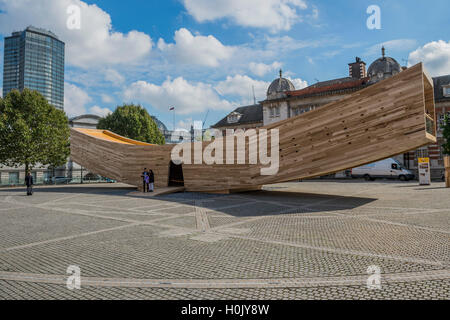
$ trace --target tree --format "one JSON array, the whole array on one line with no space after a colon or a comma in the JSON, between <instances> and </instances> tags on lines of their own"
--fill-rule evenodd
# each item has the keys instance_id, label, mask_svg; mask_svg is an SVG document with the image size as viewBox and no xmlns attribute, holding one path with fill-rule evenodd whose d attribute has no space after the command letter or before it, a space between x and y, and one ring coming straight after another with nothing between
<instances>
[{"instance_id":1,"label":"tree","mask_svg":"<svg viewBox=\"0 0 450 320\"><path fill-rule=\"evenodd\" d=\"M442 126L443 132L443 136L445 140L445 143L442 145L443 149L443 154L450 156L450 115L448 114L446 114L444 118L444 121Z\"/></svg>"},{"instance_id":2,"label":"tree","mask_svg":"<svg viewBox=\"0 0 450 320\"><path fill-rule=\"evenodd\" d=\"M100 120L97 126L98 129L110 130L115 133L128 138L144 142L155 144L165 144L165 138L158 128L155 122L145 109L138 105L125 105L117 107L115 111Z\"/></svg>"},{"instance_id":3,"label":"tree","mask_svg":"<svg viewBox=\"0 0 450 320\"><path fill-rule=\"evenodd\" d=\"M0 163L4 165L12 167L25 166L25 172L39 164L55 167L65 164L70 153L70 149L69 140L70 132L68 124L68 119L65 113L51 105L47 101L39 92L25 89L21 92L15 90L11 91L7 96L0 100Z\"/></svg>"}]
</instances>

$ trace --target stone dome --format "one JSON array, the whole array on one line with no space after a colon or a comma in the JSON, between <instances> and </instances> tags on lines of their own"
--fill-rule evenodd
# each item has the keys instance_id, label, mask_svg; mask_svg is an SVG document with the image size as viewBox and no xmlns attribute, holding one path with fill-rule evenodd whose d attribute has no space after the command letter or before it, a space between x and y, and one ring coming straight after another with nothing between
<instances>
[{"instance_id":1,"label":"stone dome","mask_svg":"<svg viewBox=\"0 0 450 320\"><path fill-rule=\"evenodd\" d=\"M270 85L267 91L267 97L270 98L278 98L280 93L282 93L288 91L293 91L296 89L295 88L291 81L287 79L282 77L282 70L280 70L280 77L274 80Z\"/></svg>"},{"instance_id":2,"label":"stone dome","mask_svg":"<svg viewBox=\"0 0 450 320\"><path fill-rule=\"evenodd\" d=\"M370 66L368 70L368 75L371 79L371 82L377 82L388 78L400 73L402 69L399 63L394 59L390 57L385 57L385 49L383 46L382 51L382 57L373 62Z\"/></svg>"},{"instance_id":3,"label":"stone dome","mask_svg":"<svg viewBox=\"0 0 450 320\"><path fill-rule=\"evenodd\" d=\"M165 124L158 119L157 117L153 116L151 116L151 117L155 122L158 128L161 132L168 131L168 130Z\"/></svg>"}]
</instances>

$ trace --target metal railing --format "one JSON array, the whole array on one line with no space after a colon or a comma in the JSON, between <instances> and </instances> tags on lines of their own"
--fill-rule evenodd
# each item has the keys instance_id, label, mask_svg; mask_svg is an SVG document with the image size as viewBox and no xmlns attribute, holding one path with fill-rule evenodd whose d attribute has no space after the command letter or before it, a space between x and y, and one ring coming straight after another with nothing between
<instances>
[{"instance_id":1,"label":"metal railing","mask_svg":"<svg viewBox=\"0 0 450 320\"><path fill-rule=\"evenodd\" d=\"M106 183L114 183L114 180L94 174L85 169L71 169L73 170L66 169L62 170L58 169L52 170L41 170L37 169L32 171L33 181L35 185L58 185L81 184ZM25 182L25 174L23 170L0 170L0 187L24 186Z\"/></svg>"}]
</instances>

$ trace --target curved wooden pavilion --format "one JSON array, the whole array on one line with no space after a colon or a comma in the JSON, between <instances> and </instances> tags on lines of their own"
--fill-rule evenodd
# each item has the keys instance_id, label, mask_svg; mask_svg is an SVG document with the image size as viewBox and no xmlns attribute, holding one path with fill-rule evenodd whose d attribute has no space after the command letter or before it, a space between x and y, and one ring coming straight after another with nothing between
<instances>
[{"instance_id":1,"label":"curved wooden pavilion","mask_svg":"<svg viewBox=\"0 0 450 320\"><path fill-rule=\"evenodd\" d=\"M393 77L363 89L344 99L303 114L260 129L279 129L279 170L273 175L263 175L260 170L268 166L261 164L249 164L249 139L246 140L246 164L232 164L222 163L208 164L195 158L195 149L205 151L211 143L218 145L223 142L223 155L227 152L226 147L231 145L229 140L225 137L217 139L213 142L201 142L180 146L191 151L191 161L177 166L171 160L171 152L176 145L153 145L125 138L105 130L71 129L71 156L73 161L100 175L141 188L141 173L144 167L154 170L156 187L164 187L183 184L187 191L216 192L234 192L257 189L266 184L291 181L326 175L380 160L412 150L431 143L436 143L436 122L434 102L433 81L424 70L421 63ZM233 145L234 157L238 149ZM268 139L269 147L272 139L269 135Z\"/></svg>"}]
</instances>

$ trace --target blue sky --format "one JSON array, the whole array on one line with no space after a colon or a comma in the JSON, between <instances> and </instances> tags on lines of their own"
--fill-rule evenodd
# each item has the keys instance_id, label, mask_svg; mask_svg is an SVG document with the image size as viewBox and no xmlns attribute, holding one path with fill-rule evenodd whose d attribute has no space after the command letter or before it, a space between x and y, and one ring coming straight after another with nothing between
<instances>
[{"instance_id":1,"label":"blue sky","mask_svg":"<svg viewBox=\"0 0 450 320\"><path fill-rule=\"evenodd\" d=\"M173 105L176 109L177 126L188 126L194 120L203 120L208 109L207 126L215 123L237 106L252 103L252 85L255 89L258 100L263 100L268 85L278 74L280 67L298 89L316 82L347 76L349 63L357 56L361 57L368 65L380 56L381 45L385 43L387 53L403 65L423 61L432 76L450 74L450 30L447 25L450 12L447 0L436 0L429 2L414 0L367 1L363 0L322 1L316 0L182 0L155 1L133 0L123 1L101 0L0 0L0 33L4 36L30 25L53 30L66 44L66 110L69 115L88 113L104 114L124 102L140 103L172 129L172 114L167 110ZM381 30L369 30L365 24L369 16L366 11L370 5L378 5L381 10ZM81 29L67 29L67 8L72 5L80 7Z\"/></svg>"}]
</instances>

